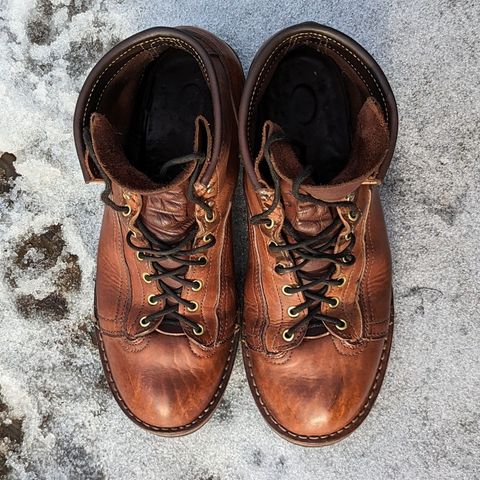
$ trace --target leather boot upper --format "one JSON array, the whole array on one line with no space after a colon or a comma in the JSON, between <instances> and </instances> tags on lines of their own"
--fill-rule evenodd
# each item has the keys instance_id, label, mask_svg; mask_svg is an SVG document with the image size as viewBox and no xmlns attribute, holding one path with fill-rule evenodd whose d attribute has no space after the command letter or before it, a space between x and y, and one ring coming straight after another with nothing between
<instances>
[{"instance_id":1,"label":"leather boot upper","mask_svg":"<svg viewBox=\"0 0 480 480\"><path fill-rule=\"evenodd\" d=\"M292 442L314 445L329 443L345 436L362 421L378 392L390 347L393 317L390 249L378 189L392 153L392 125L387 121L388 111L344 57L339 57L338 45L326 35L325 27L306 24L283 32L262 47L249 74L240 109L240 141L247 174L245 186L249 218L249 255L244 298L244 360L253 394L265 418L276 431ZM322 30L326 41L318 41L318 30ZM344 89L338 92L337 84L343 77ZM283 95L297 98L294 104ZM346 105L345 113L338 112Z\"/></svg>"},{"instance_id":2,"label":"leather boot upper","mask_svg":"<svg viewBox=\"0 0 480 480\"><path fill-rule=\"evenodd\" d=\"M160 29L123 46L123 53L137 48L137 55L120 63L107 84L105 93L99 94L92 82L92 96L100 95L95 111L86 111L84 172L105 182L106 187L102 197L105 207L98 248L95 305L101 355L108 381L117 400L128 416L143 427L164 435L176 435L195 430L211 415L223 392L233 364L238 333L232 253L231 204L238 168L232 86L227 83L228 69L220 66L202 47L205 36L212 37L202 31ZM198 108L195 118L189 122L180 115L188 108ZM203 72L205 86L195 86L189 75L197 75L195 82L199 83L197 70ZM185 99L185 104L170 105L176 91ZM199 65L193 68L191 60L185 60L186 50ZM197 98L206 87L210 99ZM177 137L188 141L177 145L169 139ZM231 70L241 78L239 65L230 66ZM173 89L170 97L163 95L162 89ZM236 62L230 52L227 61ZM143 84L138 82L143 73Z\"/></svg>"}]
</instances>

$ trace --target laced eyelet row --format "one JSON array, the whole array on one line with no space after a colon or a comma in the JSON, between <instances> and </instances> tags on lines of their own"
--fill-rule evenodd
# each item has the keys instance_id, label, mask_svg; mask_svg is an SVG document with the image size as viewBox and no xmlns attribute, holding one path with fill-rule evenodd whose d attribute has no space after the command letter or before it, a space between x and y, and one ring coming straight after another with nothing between
<instances>
[{"instance_id":1,"label":"laced eyelet row","mask_svg":"<svg viewBox=\"0 0 480 480\"><path fill-rule=\"evenodd\" d=\"M287 342L291 342L295 338L295 334L288 329L285 329L282 334L282 338ZM348 327L348 323L344 320L340 318L336 320L341 323L337 324L334 325L337 330L342 331L347 329Z\"/></svg>"}]
</instances>

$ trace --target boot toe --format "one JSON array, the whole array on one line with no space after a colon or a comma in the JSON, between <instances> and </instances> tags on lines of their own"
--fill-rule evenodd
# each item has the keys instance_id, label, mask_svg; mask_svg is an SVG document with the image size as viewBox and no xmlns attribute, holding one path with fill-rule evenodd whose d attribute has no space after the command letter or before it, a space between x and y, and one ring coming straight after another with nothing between
<instances>
[{"instance_id":1,"label":"boot toe","mask_svg":"<svg viewBox=\"0 0 480 480\"><path fill-rule=\"evenodd\" d=\"M314 340L308 340L292 351L288 362L269 362L264 355L250 351L246 352L251 378L255 379L253 389L265 418L276 431L289 440L297 443L322 444L332 443L351 433L361 422L368 412L380 385L384 364L381 360L385 342L370 342L357 353L354 362L351 356L341 355L335 347L334 342L330 337ZM290 375L292 371L298 372L295 376Z\"/></svg>"},{"instance_id":2,"label":"boot toe","mask_svg":"<svg viewBox=\"0 0 480 480\"><path fill-rule=\"evenodd\" d=\"M118 402L125 412L136 422L145 428L166 434L172 434L195 430L207 420L221 397L229 368L232 349L231 342L227 342L216 348L214 354L200 356L188 345L189 340L183 336L168 336L159 334L151 338L142 340L134 346L122 339L107 337L101 338L101 351L108 380Z\"/></svg>"}]
</instances>

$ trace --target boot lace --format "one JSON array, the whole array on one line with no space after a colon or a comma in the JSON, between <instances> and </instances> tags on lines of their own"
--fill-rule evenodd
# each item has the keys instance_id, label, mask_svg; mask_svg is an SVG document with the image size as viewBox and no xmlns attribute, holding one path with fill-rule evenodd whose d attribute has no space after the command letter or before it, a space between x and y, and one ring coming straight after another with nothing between
<instances>
[{"instance_id":1,"label":"boot lace","mask_svg":"<svg viewBox=\"0 0 480 480\"><path fill-rule=\"evenodd\" d=\"M184 305L188 311L193 312L198 309L198 303L181 298L182 286L190 287L194 290L199 290L203 284L198 280L189 280L184 277L190 265L204 265L208 262L204 255L191 260L189 257L200 254L213 247L217 241L212 234L205 235L204 239L205 243L196 247L191 246L198 233L198 224L194 225L188 230L183 238L175 244L165 243L153 234L145 225L139 216L135 222L135 226L142 234L149 245L143 246L137 246L132 240L136 234L130 229L126 237L127 244L136 252L139 259L150 262L153 267L155 274L144 274L143 278L146 283L157 282L161 293L149 296L148 301L152 306L165 299L164 308L140 319L140 325L144 329L133 337L138 337L146 335L158 329L160 325L177 321L183 321L191 327L195 335L199 336L204 333L204 327L200 324L179 313L178 308L180 304ZM194 194L194 184L205 161L205 155L192 154L170 160L163 165L161 175L174 165L183 165L191 162L195 162L194 170L189 180L187 191L187 197L189 201L198 205L205 211L206 218L213 218L213 210L209 204ZM105 189L101 195L102 201L112 209L125 215L130 214L130 208L124 205L119 205L111 200L112 184L110 179L101 168L96 157L89 128L84 128L84 141L90 156L97 167L101 176L105 183ZM172 259L177 266L173 268L166 268L159 262ZM172 287L166 282L167 278L181 284L177 289Z\"/></svg>"},{"instance_id":2,"label":"boot lace","mask_svg":"<svg viewBox=\"0 0 480 480\"><path fill-rule=\"evenodd\" d=\"M302 292L306 301L288 309L289 317L296 318L303 309L308 311L306 316L283 332L283 338L287 341L293 340L295 332L305 324L307 328L324 323L330 323L340 330L347 329L347 324L343 319L321 313L322 304L326 302L332 309L339 305L339 299L325 296L329 286L342 286L345 282L345 278L333 278L337 264L351 265L356 261L352 251L355 244L355 235L351 231L345 238L348 243L341 251L334 253L334 248L344 225L337 213L331 224L317 235L313 236L307 236L296 230L285 217L282 229L284 244L278 244L271 242L268 247L271 252L286 252L296 258L292 266L277 264L274 270L280 275L295 272L301 284L297 286L285 286L284 291L287 295ZM358 218L359 210L355 203L351 200L328 202L300 192L301 185L313 174L310 166L303 169L293 182L292 189L293 196L299 201L331 208L342 207L350 210L350 218L353 222ZM260 214L252 216L250 220L252 224L262 224L271 225L270 216L281 201L280 180L272 164L270 149L271 145L275 142L288 140L283 134L274 134L267 140L264 150L264 157L268 165L274 186L274 196L272 204ZM329 265L321 273L313 274L303 270L310 260L326 260Z\"/></svg>"}]
</instances>

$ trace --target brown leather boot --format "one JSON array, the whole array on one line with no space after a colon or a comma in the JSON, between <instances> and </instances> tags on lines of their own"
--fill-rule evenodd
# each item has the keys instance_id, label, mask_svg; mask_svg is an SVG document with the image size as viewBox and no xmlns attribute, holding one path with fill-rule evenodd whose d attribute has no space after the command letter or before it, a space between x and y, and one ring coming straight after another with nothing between
<instances>
[{"instance_id":1,"label":"brown leather boot","mask_svg":"<svg viewBox=\"0 0 480 480\"><path fill-rule=\"evenodd\" d=\"M238 335L232 255L231 204L238 168L238 149L236 111L243 84L243 71L234 53L226 44L207 32L191 27L150 29L125 40L108 53L94 68L81 91L75 114L75 142L86 182L103 181L106 186L102 199L106 205L99 243L95 297L95 308L101 357L109 384L117 401L126 414L139 425L161 435L171 436L189 433L203 425L211 415L224 391L233 365Z\"/></svg>"},{"instance_id":2,"label":"brown leather boot","mask_svg":"<svg viewBox=\"0 0 480 480\"><path fill-rule=\"evenodd\" d=\"M247 174L245 188L250 218L249 233L249 257L244 300L244 360L250 385L259 409L272 428L290 442L313 446L333 443L348 435L364 420L377 395L384 375L391 344L393 317L390 252L378 189L392 157L397 133L397 112L392 92L380 68L366 51L351 39L332 29L311 22L289 28L277 34L263 45L251 66L240 105L240 146Z\"/></svg>"}]
</instances>

